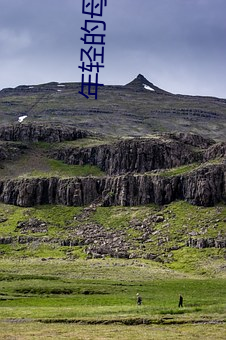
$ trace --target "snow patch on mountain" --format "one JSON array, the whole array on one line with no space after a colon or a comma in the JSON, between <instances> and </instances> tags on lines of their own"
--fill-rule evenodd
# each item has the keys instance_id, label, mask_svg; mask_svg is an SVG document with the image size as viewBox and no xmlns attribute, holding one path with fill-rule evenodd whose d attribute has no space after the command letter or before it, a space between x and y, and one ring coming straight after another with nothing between
<instances>
[{"instance_id":1,"label":"snow patch on mountain","mask_svg":"<svg viewBox=\"0 0 226 340\"><path fill-rule=\"evenodd\" d=\"M144 88L151 91L156 91L154 89L149 86L145 84L143 84Z\"/></svg>"},{"instance_id":2,"label":"snow patch on mountain","mask_svg":"<svg viewBox=\"0 0 226 340\"><path fill-rule=\"evenodd\" d=\"M18 119L19 124L20 123L23 122L24 119L27 118L27 115L23 116L20 116Z\"/></svg>"}]
</instances>

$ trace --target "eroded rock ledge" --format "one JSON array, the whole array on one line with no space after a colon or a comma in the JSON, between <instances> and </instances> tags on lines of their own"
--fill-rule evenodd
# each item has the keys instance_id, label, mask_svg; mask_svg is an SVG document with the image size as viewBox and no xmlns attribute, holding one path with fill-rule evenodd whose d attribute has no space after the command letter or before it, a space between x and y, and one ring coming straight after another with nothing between
<instances>
[{"instance_id":1,"label":"eroded rock ledge","mask_svg":"<svg viewBox=\"0 0 226 340\"><path fill-rule=\"evenodd\" d=\"M160 137L126 140L108 145L103 145L80 148L70 147L59 148L51 153L51 157L72 165L80 165L89 164L98 166L103 171L110 175L120 175L130 173L143 173L155 170L168 169L197 162L201 163L218 158L223 158L226 154L226 143L214 143L214 141L196 135L188 134L181 134L166 134Z\"/></svg>"},{"instance_id":2,"label":"eroded rock ledge","mask_svg":"<svg viewBox=\"0 0 226 340\"><path fill-rule=\"evenodd\" d=\"M12 125L4 126L0 127L0 140L7 141L36 142L41 141L50 142L58 142L74 140L87 137L91 135L89 132L77 129L76 127L70 126L58 126L53 124L52 126L37 124L18 124L20 123Z\"/></svg>"},{"instance_id":3,"label":"eroded rock ledge","mask_svg":"<svg viewBox=\"0 0 226 340\"><path fill-rule=\"evenodd\" d=\"M109 175L116 175L134 172L141 173L158 169L162 169L171 168L199 161L202 159L202 155L201 151L194 152L190 147L178 141L152 138L153 139L140 139L120 141L111 145L103 145L84 148L75 148L69 147L56 150L51 156L56 159L64 161L65 163L77 165L75 164L91 164L99 167Z\"/></svg>"},{"instance_id":4,"label":"eroded rock ledge","mask_svg":"<svg viewBox=\"0 0 226 340\"><path fill-rule=\"evenodd\" d=\"M140 175L132 174L99 178L95 177L62 179L58 178L43 178L23 179L0 181L0 200L5 203L23 206L31 206L39 204L60 204L72 206L81 206L90 204L96 201L101 201L104 206L116 205L129 206L134 206L152 203L153 202L160 205L167 204L177 199L185 200L193 204L205 206L211 206L226 198L226 165L222 164L210 165L193 171L187 174L170 177L161 177L158 175Z\"/></svg>"},{"instance_id":5,"label":"eroded rock ledge","mask_svg":"<svg viewBox=\"0 0 226 340\"><path fill-rule=\"evenodd\" d=\"M160 205L167 204L177 199L181 199L197 205L210 206L226 198L226 164L223 158L226 154L226 143L216 143L212 140L193 134L176 133L178 134L167 134L150 138L142 138L123 140L113 144L93 146L84 148L66 147L57 148L52 151L50 157L61 160L69 164L87 164L96 165L102 170L106 172L108 176L99 178L91 177L61 179L56 177L48 178L36 178L0 180L0 201L9 204L24 206L32 206L38 204L59 204L75 206L81 206L90 204L96 201L101 201L102 205L108 206L112 205L133 206L148 204L153 202ZM61 142L61 141L87 137L90 133L78 130L74 127L62 127L28 124L17 124L7 127L0 127L0 139L7 141L32 141ZM217 158L223 159L215 164L210 164L181 175L167 177L159 175L159 170L172 168L196 162L200 163ZM19 146L6 146L5 141L0 149L0 159L13 159L13 155L19 150Z\"/></svg>"}]
</instances>

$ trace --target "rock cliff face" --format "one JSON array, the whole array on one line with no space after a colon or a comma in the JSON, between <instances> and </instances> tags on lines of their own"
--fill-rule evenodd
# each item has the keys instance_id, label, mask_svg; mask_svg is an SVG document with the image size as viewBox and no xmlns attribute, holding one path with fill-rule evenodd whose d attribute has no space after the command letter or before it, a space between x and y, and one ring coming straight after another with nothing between
<instances>
[{"instance_id":1,"label":"rock cliff face","mask_svg":"<svg viewBox=\"0 0 226 340\"><path fill-rule=\"evenodd\" d=\"M225 157L226 155L226 143L225 143L221 142L223 143L218 143L213 145L204 152L204 161L207 161L211 159L221 157Z\"/></svg>"},{"instance_id":2,"label":"rock cliff face","mask_svg":"<svg viewBox=\"0 0 226 340\"><path fill-rule=\"evenodd\" d=\"M83 148L65 148L55 151L52 155L52 157L70 164L89 164L96 165L106 172L110 175L116 175L134 172L138 173L142 173L158 169L163 169L175 167L186 164L202 160L202 156L201 152L195 152L188 146L179 141L159 139L154 138L141 140L143 139L121 141L121 142L110 145L105 145Z\"/></svg>"},{"instance_id":3,"label":"rock cliff face","mask_svg":"<svg viewBox=\"0 0 226 340\"><path fill-rule=\"evenodd\" d=\"M130 206L147 204L152 202L162 205L177 199L182 199L197 205L210 206L226 198L226 164L216 164L200 167L186 174L168 177L161 176L161 172L157 174L156 170L167 169L218 157L224 157L226 153L226 147L224 143L216 144L211 140L196 135L179 133L174 135L168 134L163 136L146 139L131 139L108 145L104 145L82 148L67 147L55 149L51 157L65 162L69 164L87 164L96 165L101 169L106 172L108 176L99 178L91 177L72 178L64 179L54 177L50 178L12 179L0 182L0 202L22 206L32 206L38 204L58 204L78 206L87 205L99 200L104 206L115 205ZM57 142L86 137L87 133L74 128L64 127L59 128L26 124L20 124L5 128L0 128L0 139L14 141L38 141ZM26 146L22 144L4 142L0 147L0 160L11 158Z\"/></svg>"},{"instance_id":4,"label":"rock cliff face","mask_svg":"<svg viewBox=\"0 0 226 340\"><path fill-rule=\"evenodd\" d=\"M51 125L51 126L31 124L16 124L0 127L0 140L7 141L18 141L29 142L27 141L36 142L40 141L51 142L60 142L68 140L75 140L80 138L84 138L92 134L85 131L79 130L74 127L64 126L65 127Z\"/></svg>"},{"instance_id":5,"label":"rock cliff face","mask_svg":"<svg viewBox=\"0 0 226 340\"><path fill-rule=\"evenodd\" d=\"M179 141L182 143L186 144L203 149L206 149L212 145L216 143L215 142L213 139L205 137L205 138L199 135L194 134L190 133L181 133L178 132L174 133L166 133L165 136L167 136L171 139Z\"/></svg>"},{"instance_id":6,"label":"rock cliff face","mask_svg":"<svg viewBox=\"0 0 226 340\"><path fill-rule=\"evenodd\" d=\"M210 206L215 204L221 200L226 198L226 165L212 165L201 168L198 171L194 171L184 176L182 180L182 198L188 201L193 204L197 205Z\"/></svg>"},{"instance_id":7,"label":"rock cliff face","mask_svg":"<svg viewBox=\"0 0 226 340\"><path fill-rule=\"evenodd\" d=\"M136 175L133 174L100 178L91 177L85 178L80 178L58 179L60 178L8 180L4 182L0 182L0 200L5 203L23 206L32 206L38 204L59 204L77 206L87 205L99 200L106 206L113 205L132 206L146 204L153 202L162 205L177 199L183 199L197 205L210 206L225 198L226 194L226 165L212 165L205 168L194 171L189 174L165 178L160 176Z\"/></svg>"},{"instance_id":8,"label":"rock cliff face","mask_svg":"<svg viewBox=\"0 0 226 340\"><path fill-rule=\"evenodd\" d=\"M0 144L0 161L7 160L9 159L12 160L18 157L19 154L24 153L24 152L27 148L26 145L21 144L17 144L13 145L14 144L2 143L4 144Z\"/></svg>"}]
</instances>

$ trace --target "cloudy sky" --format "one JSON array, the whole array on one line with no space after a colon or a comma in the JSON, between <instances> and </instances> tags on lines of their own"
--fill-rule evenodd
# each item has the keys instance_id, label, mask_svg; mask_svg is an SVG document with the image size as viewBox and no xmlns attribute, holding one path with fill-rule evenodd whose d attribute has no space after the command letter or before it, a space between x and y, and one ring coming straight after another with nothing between
<instances>
[{"instance_id":1,"label":"cloudy sky","mask_svg":"<svg viewBox=\"0 0 226 340\"><path fill-rule=\"evenodd\" d=\"M105 84L125 84L130 81L140 73L156 85L174 93L209 95L226 98L226 0L107 0L107 7L104 7L102 20L106 21L105 68L100 70L99 81ZM78 67L80 63L80 49L85 46L80 39L83 35L81 27L89 16L82 14L82 0L0 0L0 88L13 87L23 84L36 84L53 81L81 81L81 71Z\"/></svg>"}]
</instances>

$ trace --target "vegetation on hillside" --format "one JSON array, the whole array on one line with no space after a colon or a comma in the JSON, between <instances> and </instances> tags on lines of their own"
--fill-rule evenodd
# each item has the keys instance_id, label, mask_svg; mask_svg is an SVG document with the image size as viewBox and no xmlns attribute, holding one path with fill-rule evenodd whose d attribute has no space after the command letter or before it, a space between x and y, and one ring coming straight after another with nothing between
<instances>
[{"instance_id":1,"label":"vegetation on hillside","mask_svg":"<svg viewBox=\"0 0 226 340\"><path fill-rule=\"evenodd\" d=\"M78 207L54 206L46 205L30 208L24 208L0 204L0 237L13 237L34 238L31 243L23 244L17 243L16 238L11 244L1 244L1 256L14 256L18 258L26 256L38 257L69 258L86 258L86 246L80 235L85 226L94 224L94 228L105 228L107 232L115 232L121 230L127 243L131 245L131 256L140 257L152 256L157 261L163 262L168 267L187 272L221 276L225 276L224 265L225 249L209 248L200 249L187 247L188 239L206 239L217 238L220 234L224 239L225 235L226 208L223 204L215 207L207 208L193 206L185 202L179 201L160 208L154 205L135 207L99 207L86 213L86 208ZM142 236L142 224L153 216L160 217L159 222L153 222L150 226L151 230L150 239L144 242ZM40 224L44 224L44 228L23 227L17 227L22 220L27 223L38 220ZM75 242L76 246L62 245L61 240L70 240ZM96 234L92 235L94 243ZM50 240L46 244L45 239Z\"/></svg>"}]
</instances>

